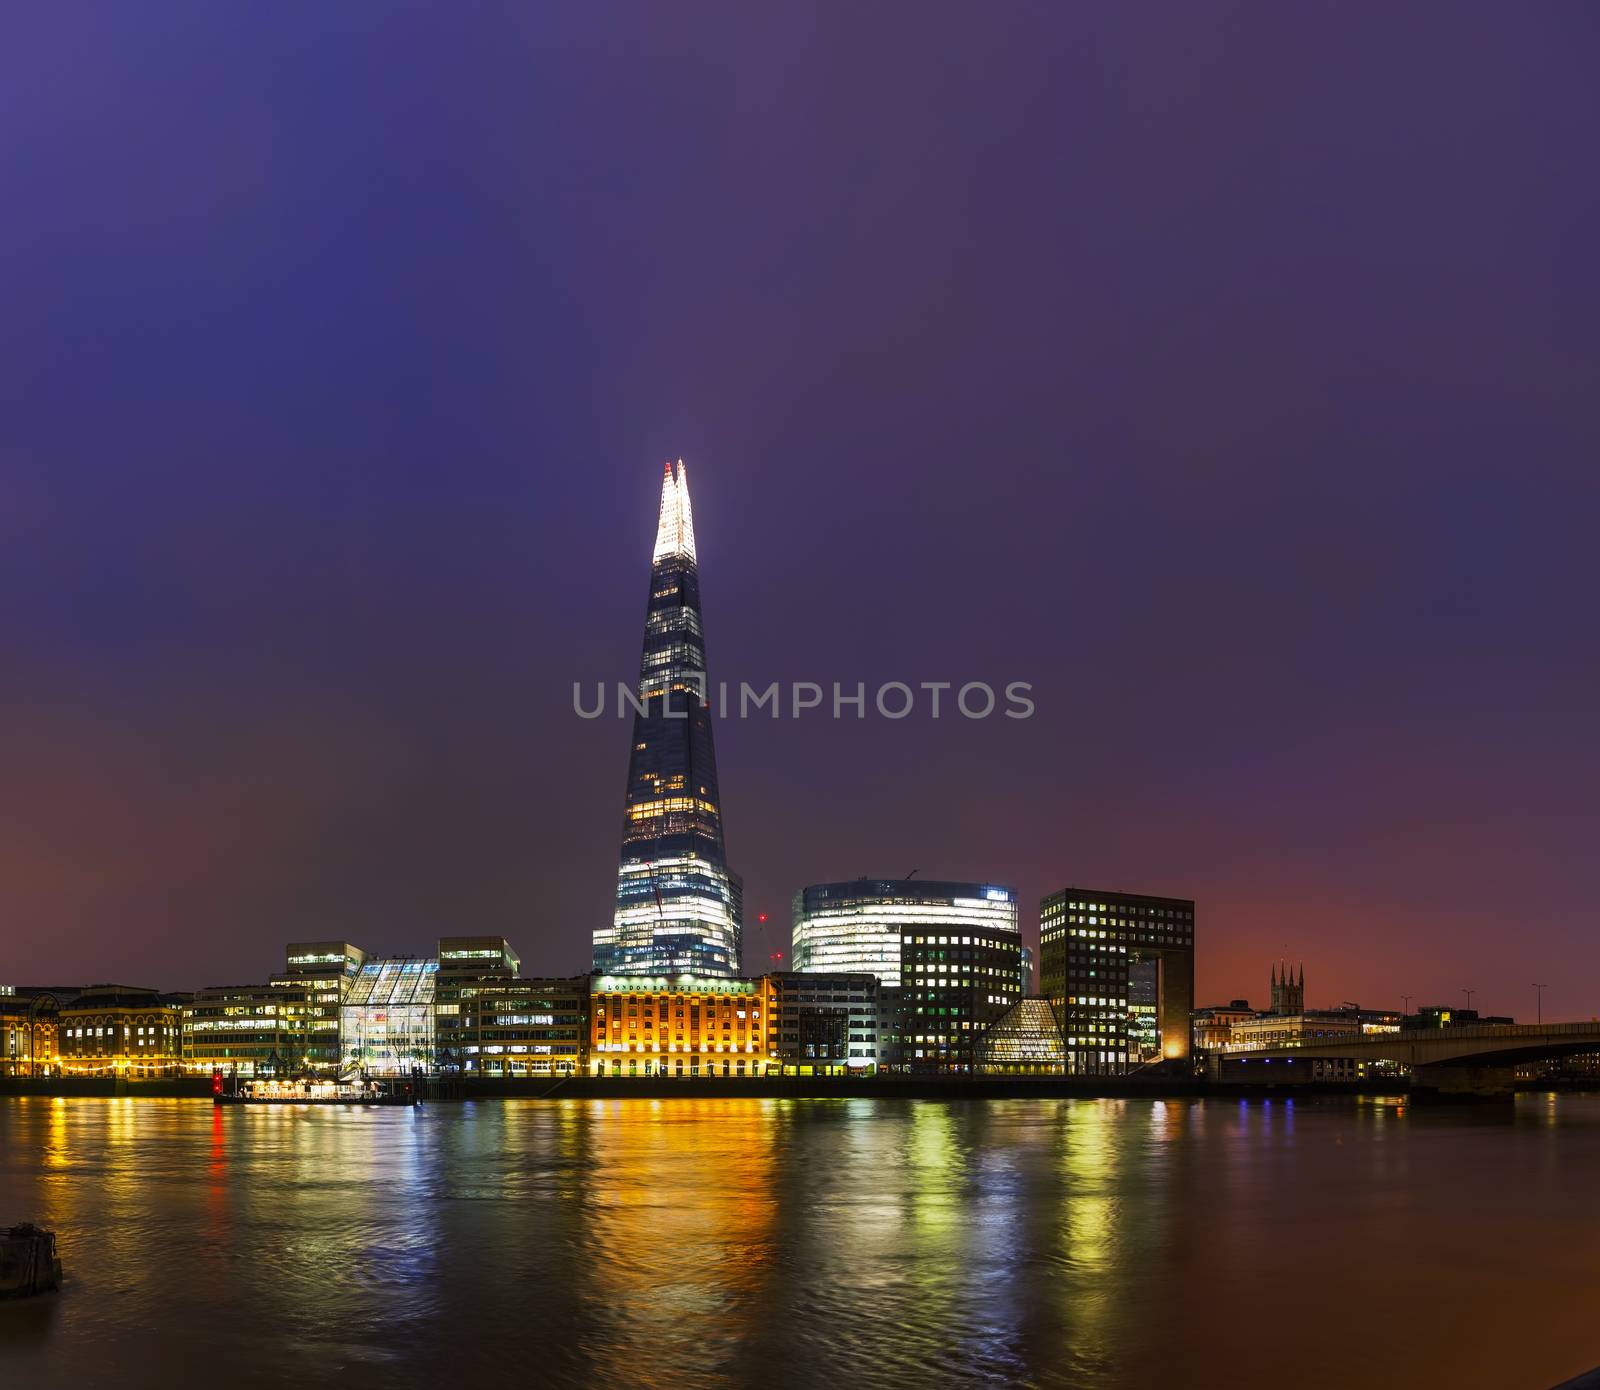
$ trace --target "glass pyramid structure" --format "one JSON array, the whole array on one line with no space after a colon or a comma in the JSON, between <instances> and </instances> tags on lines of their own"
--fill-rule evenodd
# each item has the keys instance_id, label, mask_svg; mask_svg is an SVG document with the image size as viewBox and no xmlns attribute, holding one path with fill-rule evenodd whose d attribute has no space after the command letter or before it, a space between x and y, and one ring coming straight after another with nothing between
<instances>
[{"instance_id":1,"label":"glass pyramid structure","mask_svg":"<svg viewBox=\"0 0 1600 1390\"><path fill-rule=\"evenodd\" d=\"M1065 1069L1066 1052L1064 1041L1049 1001L1043 998L1023 998L979 1036L975 1049L975 1069L982 1073L1062 1073Z\"/></svg>"}]
</instances>

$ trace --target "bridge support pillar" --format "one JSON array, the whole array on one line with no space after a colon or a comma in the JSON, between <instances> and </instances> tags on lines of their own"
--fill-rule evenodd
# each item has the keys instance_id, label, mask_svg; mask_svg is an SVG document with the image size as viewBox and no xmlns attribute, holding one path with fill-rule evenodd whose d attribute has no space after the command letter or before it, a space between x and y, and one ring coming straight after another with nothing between
<instances>
[{"instance_id":1,"label":"bridge support pillar","mask_svg":"<svg viewBox=\"0 0 1600 1390\"><path fill-rule=\"evenodd\" d=\"M1413 1101L1508 1101L1514 1096L1515 1072L1514 1067L1435 1064L1413 1068L1410 1082L1410 1093Z\"/></svg>"}]
</instances>

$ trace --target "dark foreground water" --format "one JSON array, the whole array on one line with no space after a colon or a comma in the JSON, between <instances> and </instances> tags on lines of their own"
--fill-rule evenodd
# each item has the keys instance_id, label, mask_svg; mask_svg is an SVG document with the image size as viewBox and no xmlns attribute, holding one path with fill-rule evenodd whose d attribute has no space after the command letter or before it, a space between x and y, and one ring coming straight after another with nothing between
<instances>
[{"instance_id":1,"label":"dark foreground water","mask_svg":"<svg viewBox=\"0 0 1600 1390\"><path fill-rule=\"evenodd\" d=\"M1426 1112L1393 1101L1233 1102L526 1101L434 1105L415 1112L214 1108L196 1101L0 1099L0 1223L31 1217L58 1230L70 1282L59 1297L0 1305L0 1385L238 1386L945 1386L975 1384L1090 1386L1544 1386L1600 1363L1600 1099L1526 1098L1504 1111Z\"/></svg>"}]
</instances>

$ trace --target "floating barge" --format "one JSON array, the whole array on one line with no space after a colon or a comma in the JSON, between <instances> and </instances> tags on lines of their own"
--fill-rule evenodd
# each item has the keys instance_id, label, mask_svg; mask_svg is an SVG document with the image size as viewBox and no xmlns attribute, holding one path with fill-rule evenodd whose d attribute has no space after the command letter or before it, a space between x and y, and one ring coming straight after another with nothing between
<instances>
[{"instance_id":1,"label":"floating barge","mask_svg":"<svg viewBox=\"0 0 1600 1390\"><path fill-rule=\"evenodd\" d=\"M420 1088L413 1079L341 1078L298 1077L241 1079L236 1077L226 1078L219 1072L213 1075L212 1096L215 1105L310 1105L415 1106L420 1103Z\"/></svg>"},{"instance_id":2,"label":"floating barge","mask_svg":"<svg viewBox=\"0 0 1600 1390\"><path fill-rule=\"evenodd\" d=\"M27 1223L0 1230L0 1298L30 1296L59 1289L62 1275L61 1262L56 1254L55 1234Z\"/></svg>"}]
</instances>

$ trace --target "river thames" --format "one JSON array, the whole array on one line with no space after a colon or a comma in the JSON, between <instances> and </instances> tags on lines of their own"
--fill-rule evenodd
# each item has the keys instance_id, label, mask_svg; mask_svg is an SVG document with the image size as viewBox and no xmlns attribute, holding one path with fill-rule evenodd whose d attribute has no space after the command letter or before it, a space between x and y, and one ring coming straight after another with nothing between
<instances>
[{"instance_id":1,"label":"river thames","mask_svg":"<svg viewBox=\"0 0 1600 1390\"><path fill-rule=\"evenodd\" d=\"M1393 1098L1280 1101L1094 1101L664 1100L467 1102L400 1110L220 1108L192 1100L0 1098L0 1224L29 1218L58 1231L68 1281L59 1296L0 1305L0 1360L18 1385L264 1385L1127 1386L1547 1386L1600 1363L1600 1097L1523 1096L1514 1107L1427 1111Z\"/></svg>"}]
</instances>

